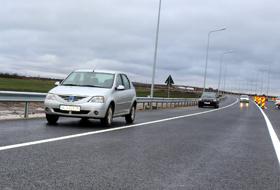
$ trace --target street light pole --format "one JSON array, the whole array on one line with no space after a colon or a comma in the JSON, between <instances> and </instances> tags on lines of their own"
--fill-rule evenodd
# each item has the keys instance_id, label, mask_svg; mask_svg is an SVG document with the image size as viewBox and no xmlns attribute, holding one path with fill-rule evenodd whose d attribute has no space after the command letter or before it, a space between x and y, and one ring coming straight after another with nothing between
<instances>
[{"instance_id":1,"label":"street light pole","mask_svg":"<svg viewBox=\"0 0 280 190\"><path fill-rule=\"evenodd\" d=\"M159 0L159 6L158 13L157 26L156 33L155 46L154 55L153 66L152 77L152 81L151 88L150 97L153 98L154 94L154 88L155 78L155 74L157 59L158 44L159 30L160 24L161 8L161 0Z\"/></svg>"},{"instance_id":2,"label":"street light pole","mask_svg":"<svg viewBox=\"0 0 280 190\"><path fill-rule=\"evenodd\" d=\"M207 45L206 50L206 57L205 66L204 77L203 92L205 91L206 85L207 72L208 62L208 56L209 52L210 38L212 33L222 31L227 29L225 28L221 28L223 29L213 30L209 32L208 33Z\"/></svg>"},{"instance_id":3,"label":"street light pole","mask_svg":"<svg viewBox=\"0 0 280 190\"><path fill-rule=\"evenodd\" d=\"M221 54L220 61L219 75L218 90L218 95L220 92L220 87L221 83L222 71L223 61L224 55L229 54L234 52L231 50L229 51L224 52Z\"/></svg>"},{"instance_id":4,"label":"street light pole","mask_svg":"<svg viewBox=\"0 0 280 190\"><path fill-rule=\"evenodd\" d=\"M269 96L270 84L270 78L271 66L271 62L268 66L268 72L267 76L268 74L267 85L267 94L265 95Z\"/></svg>"}]
</instances>

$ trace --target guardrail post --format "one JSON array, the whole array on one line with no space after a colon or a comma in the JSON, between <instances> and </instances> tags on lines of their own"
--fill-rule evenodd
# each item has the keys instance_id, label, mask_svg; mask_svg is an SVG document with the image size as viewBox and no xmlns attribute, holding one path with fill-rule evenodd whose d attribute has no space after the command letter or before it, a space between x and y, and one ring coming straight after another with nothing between
<instances>
[{"instance_id":1,"label":"guardrail post","mask_svg":"<svg viewBox=\"0 0 280 190\"><path fill-rule=\"evenodd\" d=\"M29 103L27 102L25 102L24 113L24 118L28 118L29 108Z\"/></svg>"}]
</instances>

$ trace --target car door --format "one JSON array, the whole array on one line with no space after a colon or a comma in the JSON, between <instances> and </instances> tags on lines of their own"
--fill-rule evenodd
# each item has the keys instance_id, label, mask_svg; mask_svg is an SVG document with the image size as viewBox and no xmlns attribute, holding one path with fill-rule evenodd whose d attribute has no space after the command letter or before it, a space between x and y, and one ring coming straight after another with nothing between
<instances>
[{"instance_id":1,"label":"car door","mask_svg":"<svg viewBox=\"0 0 280 190\"><path fill-rule=\"evenodd\" d=\"M132 89L131 84L128 78L125 74L121 74L122 79L125 89L124 99L125 103L124 105L125 107L125 112L128 112L129 114L131 106L133 102L132 102L135 95L134 93L134 89Z\"/></svg>"},{"instance_id":2,"label":"car door","mask_svg":"<svg viewBox=\"0 0 280 190\"><path fill-rule=\"evenodd\" d=\"M126 97L125 93L126 95L125 89L121 90L117 90L116 88L120 85L121 85L125 86L124 85L122 78L120 74L119 73L116 77L115 92L114 91L115 107L115 115L119 115L124 113L126 109Z\"/></svg>"}]
</instances>

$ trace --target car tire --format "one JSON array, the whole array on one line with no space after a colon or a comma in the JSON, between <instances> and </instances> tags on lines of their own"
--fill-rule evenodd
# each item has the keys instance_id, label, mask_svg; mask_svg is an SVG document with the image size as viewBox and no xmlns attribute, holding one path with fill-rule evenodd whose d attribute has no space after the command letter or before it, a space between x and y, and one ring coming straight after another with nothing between
<instances>
[{"instance_id":1,"label":"car tire","mask_svg":"<svg viewBox=\"0 0 280 190\"><path fill-rule=\"evenodd\" d=\"M199 103L198 106L199 108L203 108L203 104L201 103Z\"/></svg>"},{"instance_id":2,"label":"car tire","mask_svg":"<svg viewBox=\"0 0 280 190\"><path fill-rule=\"evenodd\" d=\"M48 124L54 125L58 123L57 122L59 118L59 116L55 115L46 114L46 118L48 122Z\"/></svg>"},{"instance_id":3,"label":"car tire","mask_svg":"<svg viewBox=\"0 0 280 190\"><path fill-rule=\"evenodd\" d=\"M106 113L105 118L102 118L101 120L101 124L105 127L110 127L112 126L113 118L113 109L112 105L110 105Z\"/></svg>"},{"instance_id":4,"label":"car tire","mask_svg":"<svg viewBox=\"0 0 280 190\"><path fill-rule=\"evenodd\" d=\"M136 107L137 106L133 105L130 110L130 113L129 114L125 116L126 123L128 124L132 124L134 122L136 113Z\"/></svg>"},{"instance_id":5,"label":"car tire","mask_svg":"<svg viewBox=\"0 0 280 190\"><path fill-rule=\"evenodd\" d=\"M215 108L218 109L219 107L218 103L217 105L216 103Z\"/></svg>"}]
</instances>

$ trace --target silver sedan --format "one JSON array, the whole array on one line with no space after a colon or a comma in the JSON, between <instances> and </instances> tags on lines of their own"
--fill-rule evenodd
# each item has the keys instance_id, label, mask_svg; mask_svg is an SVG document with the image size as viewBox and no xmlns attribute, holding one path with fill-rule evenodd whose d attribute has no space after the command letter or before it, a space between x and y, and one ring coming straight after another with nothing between
<instances>
[{"instance_id":1,"label":"silver sedan","mask_svg":"<svg viewBox=\"0 0 280 190\"><path fill-rule=\"evenodd\" d=\"M125 117L126 123L133 123L135 118L136 106L136 92L134 87L128 77L124 73L102 70L77 70L69 74L67 78L60 83L56 82L56 87L50 90L45 100L45 106L46 118L49 124L56 124L60 116L61 117L75 117L85 119L93 118L94 119L100 119L103 125L108 127L112 125L113 117Z\"/></svg>"}]
</instances>

